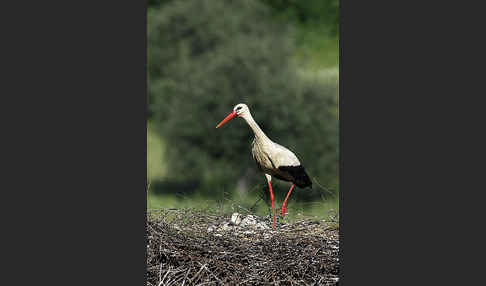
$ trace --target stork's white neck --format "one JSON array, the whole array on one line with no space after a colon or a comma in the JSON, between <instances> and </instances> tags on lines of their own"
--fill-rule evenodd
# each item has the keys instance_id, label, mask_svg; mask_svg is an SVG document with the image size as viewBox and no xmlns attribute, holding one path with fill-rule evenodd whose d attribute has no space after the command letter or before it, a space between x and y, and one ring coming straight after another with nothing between
<instances>
[{"instance_id":1,"label":"stork's white neck","mask_svg":"<svg viewBox=\"0 0 486 286\"><path fill-rule=\"evenodd\" d=\"M250 112L248 110L248 112L241 116L242 117L243 117L249 126L250 126L254 133L257 140L267 141L271 141L261 129L254 119L253 118Z\"/></svg>"}]
</instances>

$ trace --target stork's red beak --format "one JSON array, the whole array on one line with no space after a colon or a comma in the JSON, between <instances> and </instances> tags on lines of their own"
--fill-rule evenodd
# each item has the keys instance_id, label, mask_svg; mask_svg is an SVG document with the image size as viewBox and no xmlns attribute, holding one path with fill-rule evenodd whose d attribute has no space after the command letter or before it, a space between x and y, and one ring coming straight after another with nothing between
<instances>
[{"instance_id":1,"label":"stork's red beak","mask_svg":"<svg viewBox=\"0 0 486 286\"><path fill-rule=\"evenodd\" d=\"M236 116L236 113L237 112L233 111L227 115L216 127L217 128L218 128L223 125L230 120Z\"/></svg>"}]
</instances>

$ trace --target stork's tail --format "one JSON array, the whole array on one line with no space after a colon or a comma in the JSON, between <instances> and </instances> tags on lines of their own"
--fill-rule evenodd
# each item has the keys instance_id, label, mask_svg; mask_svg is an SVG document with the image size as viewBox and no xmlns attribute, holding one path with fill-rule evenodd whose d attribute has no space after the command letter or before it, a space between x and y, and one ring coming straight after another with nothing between
<instances>
[{"instance_id":1,"label":"stork's tail","mask_svg":"<svg viewBox=\"0 0 486 286\"><path fill-rule=\"evenodd\" d=\"M300 188L304 188L308 187L312 188L312 182L308 175L307 174L304 167L301 165L297 166L280 166L279 169L283 171L287 172L294 178L293 183L299 187Z\"/></svg>"}]
</instances>

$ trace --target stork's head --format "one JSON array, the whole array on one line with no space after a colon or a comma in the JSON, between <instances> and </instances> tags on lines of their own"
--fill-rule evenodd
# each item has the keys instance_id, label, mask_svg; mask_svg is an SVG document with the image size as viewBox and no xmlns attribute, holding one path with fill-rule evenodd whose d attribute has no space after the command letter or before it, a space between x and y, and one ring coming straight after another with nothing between
<instances>
[{"instance_id":1,"label":"stork's head","mask_svg":"<svg viewBox=\"0 0 486 286\"><path fill-rule=\"evenodd\" d=\"M236 116L240 117L244 117L248 115L249 113L249 109L247 105L243 103L241 103L236 105L235 105L232 112L227 115L216 127L217 128L218 128L223 125L230 120Z\"/></svg>"}]
</instances>

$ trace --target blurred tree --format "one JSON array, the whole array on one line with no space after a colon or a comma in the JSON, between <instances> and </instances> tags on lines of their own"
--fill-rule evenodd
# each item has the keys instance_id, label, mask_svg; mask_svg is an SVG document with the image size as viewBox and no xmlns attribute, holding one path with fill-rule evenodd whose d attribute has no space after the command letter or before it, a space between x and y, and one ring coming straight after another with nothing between
<instances>
[{"instance_id":1,"label":"blurred tree","mask_svg":"<svg viewBox=\"0 0 486 286\"><path fill-rule=\"evenodd\" d=\"M157 6L163 5L173 0L148 0L148 8L159 7Z\"/></svg>"},{"instance_id":2,"label":"blurred tree","mask_svg":"<svg viewBox=\"0 0 486 286\"><path fill-rule=\"evenodd\" d=\"M326 26L331 35L337 35L339 26L339 0L304 0L306 1L298 0L260 0L271 7L283 17L288 20L295 21L303 25L314 26L316 25L321 26Z\"/></svg>"},{"instance_id":3,"label":"blurred tree","mask_svg":"<svg viewBox=\"0 0 486 286\"><path fill-rule=\"evenodd\" d=\"M326 26L331 35L337 35L339 26L339 0L304 0L306 1L298 0L258 0L270 7L281 17L285 19L297 22L301 24L310 26L311 25ZM148 7L151 8L161 6L174 0L148 0Z\"/></svg>"},{"instance_id":4,"label":"blurred tree","mask_svg":"<svg viewBox=\"0 0 486 286\"><path fill-rule=\"evenodd\" d=\"M288 27L271 21L270 10L260 1L182 0L167 3L161 8L150 9L148 17L148 73L149 109L166 143L169 178L177 180L195 180L208 190L234 187L238 178L247 174L251 183L264 181L263 175L252 175L257 172L249 150L253 133L242 119L236 119L220 129L215 129L216 124L230 112L235 104L242 102L248 104L255 119L271 139L286 146L297 154L312 176L318 177L320 182L329 186L337 186L338 147L337 100L337 83L310 82L301 80L290 60L293 51L292 32Z\"/></svg>"}]
</instances>

